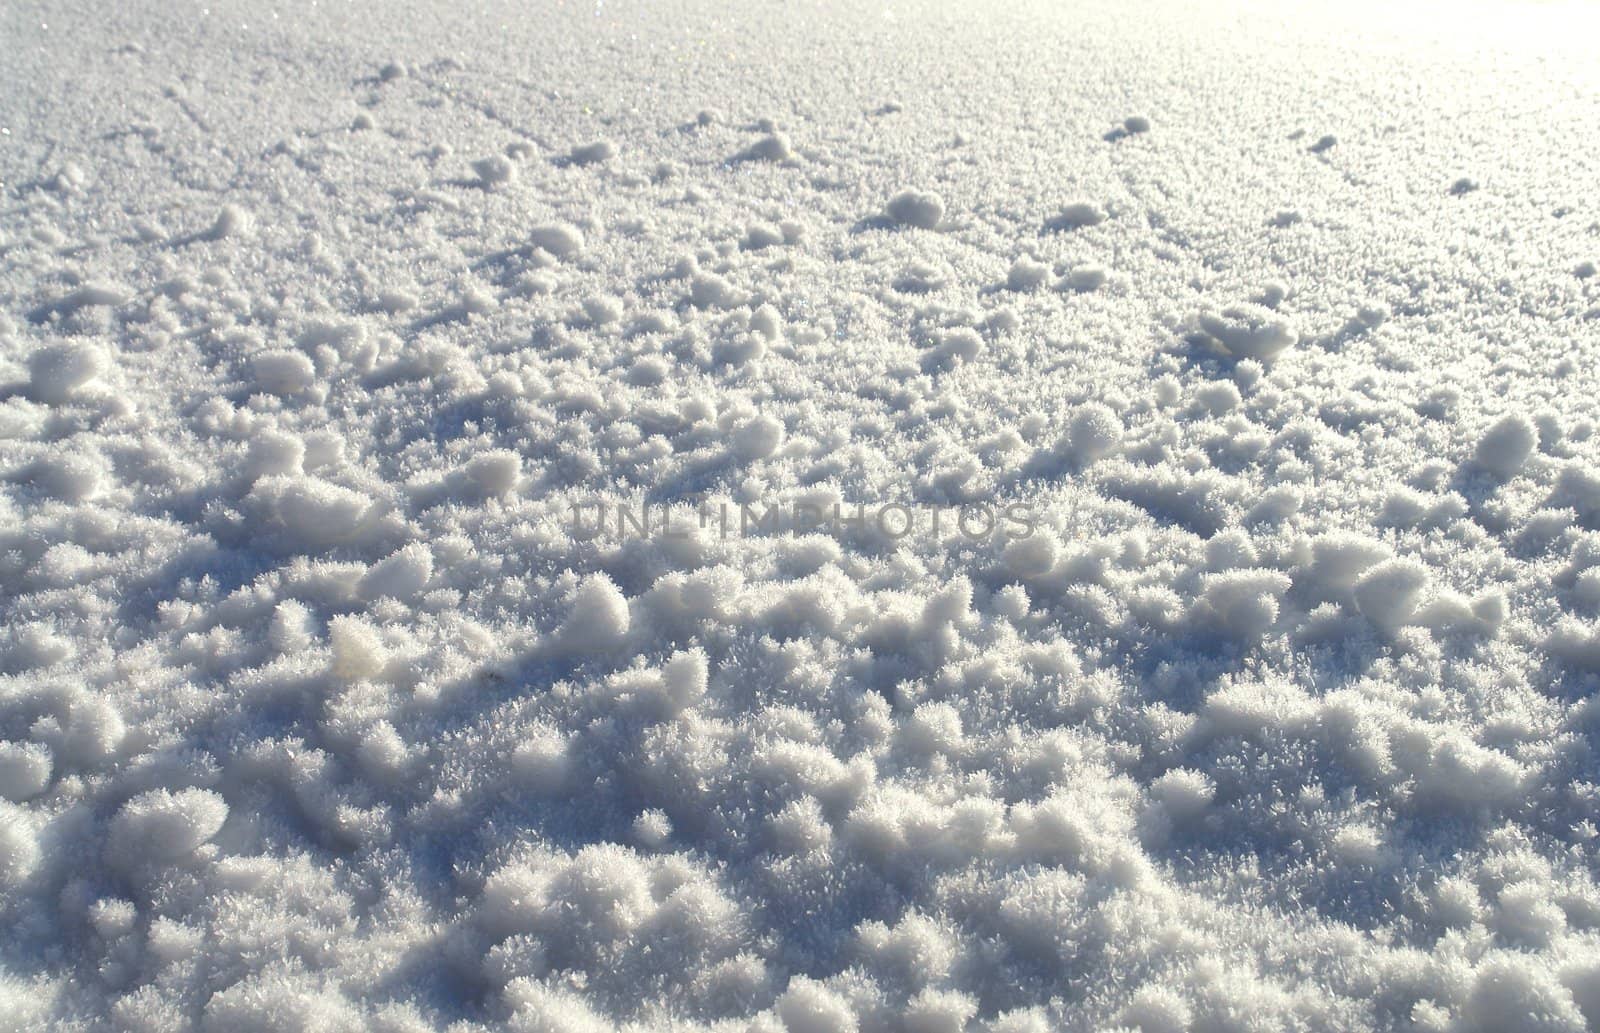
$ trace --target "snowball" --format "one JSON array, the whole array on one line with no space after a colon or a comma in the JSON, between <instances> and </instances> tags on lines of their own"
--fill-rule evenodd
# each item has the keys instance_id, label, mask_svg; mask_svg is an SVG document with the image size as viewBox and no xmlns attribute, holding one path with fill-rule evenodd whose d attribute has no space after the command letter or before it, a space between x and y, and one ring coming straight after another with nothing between
<instances>
[{"instance_id":1,"label":"snowball","mask_svg":"<svg viewBox=\"0 0 1600 1033\"><path fill-rule=\"evenodd\" d=\"M1238 387L1230 381L1211 381L1202 385L1195 390L1194 396L1197 403L1209 413L1218 414L1230 411L1238 406L1242 400Z\"/></svg>"},{"instance_id":2,"label":"snowball","mask_svg":"<svg viewBox=\"0 0 1600 1033\"><path fill-rule=\"evenodd\" d=\"M379 721L362 734L356 749L356 758L367 775L380 783L395 784L411 759L411 753L405 741L389 721Z\"/></svg>"},{"instance_id":3,"label":"snowball","mask_svg":"<svg viewBox=\"0 0 1600 1033\"><path fill-rule=\"evenodd\" d=\"M71 764L92 767L111 759L118 753L127 735L127 727L119 711L109 700L97 697L89 697L74 702L69 714L59 752L64 760Z\"/></svg>"},{"instance_id":4,"label":"snowball","mask_svg":"<svg viewBox=\"0 0 1600 1033\"><path fill-rule=\"evenodd\" d=\"M723 277L709 273L695 273L691 280L690 293L690 301L696 308L725 310L737 308L745 304L750 296Z\"/></svg>"},{"instance_id":5,"label":"snowball","mask_svg":"<svg viewBox=\"0 0 1600 1033\"><path fill-rule=\"evenodd\" d=\"M38 462L27 468L27 481L45 495L72 502L80 502L95 498L103 493L111 480L110 473L103 461L97 456L69 454Z\"/></svg>"},{"instance_id":6,"label":"snowball","mask_svg":"<svg viewBox=\"0 0 1600 1033\"><path fill-rule=\"evenodd\" d=\"M1262 306L1246 303L1225 308L1220 314L1204 313L1199 318L1202 329L1221 344L1233 357L1254 359L1263 362L1269 362L1298 341L1298 335L1287 319Z\"/></svg>"},{"instance_id":7,"label":"snowball","mask_svg":"<svg viewBox=\"0 0 1600 1033\"><path fill-rule=\"evenodd\" d=\"M1215 794L1215 787L1211 780L1202 772L1183 769L1174 769L1157 778L1150 786L1152 798L1160 803L1169 816L1180 821L1192 820L1204 814Z\"/></svg>"},{"instance_id":8,"label":"snowball","mask_svg":"<svg viewBox=\"0 0 1600 1033\"><path fill-rule=\"evenodd\" d=\"M119 285L103 283L86 283L74 289L64 296L33 311L31 317L37 322L45 321L54 315L70 316L85 308L104 307L116 307L127 303L133 296L128 289Z\"/></svg>"},{"instance_id":9,"label":"snowball","mask_svg":"<svg viewBox=\"0 0 1600 1033\"><path fill-rule=\"evenodd\" d=\"M905 1033L963 1033L978 1010L978 1003L972 996L954 991L925 988L907 1002L902 1021Z\"/></svg>"},{"instance_id":10,"label":"snowball","mask_svg":"<svg viewBox=\"0 0 1600 1033\"><path fill-rule=\"evenodd\" d=\"M1214 628L1242 642L1249 642L1263 637L1276 623L1279 611L1279 602L1290 586L1289 578L1278 571L1263 569L1241 569L1206 575L1202 580L1202 592L1196 608L1203 620Z\"/></svg>"},{"instance_id":11,"label":"snowball","mask_svg":"<svg viewBox=\"0 0 1600 1033\"><path fill-rule=\"evenodd\" d=\"M581 653L598 653L617 647L625 638L631 625L627 600L615 584L603 572L586 577L578 588L569 614L556 633L556 641L565 649Z\"/></svg>"},{"instance_id":12,"label":"snowball","mask_svg":"<svg viewBox=\"0 0 1600 1033\"><path fill-rule=\"evenodd\" d=\"M782 245L787 241L780 227L764 223L753 223L747 227L745 236L740 244L745 250L757 251Z\"/></svg>"},{"instance_id":13,"label":"snowball","mask_svg":"<svg viewBox=\"0 0 1600 1033\"><path fill-rule=\"evenodd\" d=\"M518 978L507 987L506 997L513 1005L515 1012L508 1026L510 1033L616 1033L617 1027L594 1012L580 995L557 988L547 987L528 978Z\"/></svg>"},{"instance_id":14,"label":"snowball","mask_svg":"<svg viewBox=\"0 0 1600 1033\"><path fill-rule=\"evenodd\" d=\"M1446 732L1435 742L1417 779L1417 794L1419 799L1446 809L1470 810L1506 806L1525 793L1528 770L1510 757L1481 745L1459 732Z\"/></svg>"},{"instance_id":15,"label":"snowball","mask_svg":"<svg viewBox=\"0 0 1600 1033\"><path fill-rule=\"evenodd\" d=\"M228 815L228 806L220 795L203 789L190 788L173 793L163 789L147 791L132 798L122 806L112 821L107 842L107 860L114 865L125 866L147 861L163 863L176 861L194 853L220 830Z\"/></svg>"},{"instance_id":16,"label":"snowball","mask_svg":"<svg viewBox=\"0 0 1600 1033\"><path fill-rule=\"evenodd\" d=\"M298 351L276 350L254 355L251 360L251 372L257 387L269 393L286 396L303 393L315 384L316 376L315 367L308 356Z\"/></svg>"},{"instance_id":17,"label":"snowball","mask_svg":"<svg viewBox=\"0 0 1600 1033\"><path fill-rule=\"evenodd\" d=\"M1259 561L1259 555L1249 536L1238 528L1217 533L1205 543L1205 565L1214 571L1255 566Z\"/></svg>"},{"instance_id":18,"label":"snowball","mask_svg":"<svg viewBox=\"0 0 1600 1033\"><path fill-rule=\"evenodd\" d=\"M230 238L242 237L248 234L252 228L253 220L248 212L236 205L228 204L222 207L210 228L201 235L199 239L210 241L219 241Z\"/></svg>"},{"instance_id":19,"label":"snowball","mask_svg":"<svg viewBox=\"0 0 1600 1033\"><path fill-rule=\"evenodd\" d=\"M782 318L776 309L768 304L763 304L752 313L750 321L750 330L768 341L778 341L782 335Z\"/></svg>"},{"instance_id":20,"label":"snowball","mask_svg":"<svg viewBox=\"0 0 1600 1033\"><path fill-rule=\"evenodd\" d=\"M947 370L977 358L983 350L983 340L978 331L970 327L957 327L935 332L932 336L932 345L924 354L923 367L927 370Z\"/></svg>"},{"instance_id":21,"label":"snowball","mask_svg":"<svg viewBox=\"0 0 1600 1033\"><path fill-rule=\"evenodd\" d=\"M499 188L510 183L516 178L517 167L508 157L501 155L492 155L473 161L471 168L478 178L480 185L487 189Z\"/></svg>"},{"instance_id":22,"label":"snowball","mask_svg":"<svg viewBox=\"0 0 1600 1033\"><path fill-rule=\"evenodd\" d=\"M270 476L258 480L246 500L289 539L306 546L325 546L352 539L365 528L375 509L373 501L362 493L312 477Z\"/></svg>"},{"instance_id":23,"label":"snowball","mask_svg":"<svg viewBox=\"0 0 1600 1033\"><path fill-rule=\"evenodd\" d=\"M1152 128L1150 118L1139 115L1132 115L1123 120L1123 129L1130 134L1138 134L1147 132Z\"/></svg>"},{"instance_id":24,"label":"snowball","mask_svg":"<svg viewBox=\"0 0 1600 1033\"><path fill-rule=\"evenodd\" d=\"M985 1033L1051 1033L1053 1028L1043 1008L1037 1007L1029 1007L1000 1012L992 1021L982 1027Z\"/></svg>"},{"instance_id":25,"label":"snowball","mask_svg":"<svg viewBox=\"0 0 1600 1033\"><path fill-rule=\"evenodd\" d=\"M87 175L80 166L73 162L69 161L64 163L49 179L46 184L47 188L56 192L69 193L79 190L84 186L88 179Z\"/></svg>"},{"instance_id":26,"label":"snowball","mask_svg":"<svg viewBox=\"0 0 1600 1033\"><path fill-rule=\"evenodd\" d=\"M893 196L886 206L886 213L889 218L900 225L926 229L935 229L944 215L943 201L937 193L905 189Z\"/></svg>"},{"instance_id":27,"label":"snowball","mask_svg":"<svg viewBox=\"0 0 1600 1033\"><path fill-rule=\"evenodd\" d=\"M1515 476L1538 445L1539 437L1537 429L1527 415L1509 414L1492 425L1479 440L1474 453L1474 461L1481 468L1502 479Z\"/></svg>"},{"instance_id":28,"label":"snowball","mask_svg":"<svg viewBox=\"0 0 1600 1033\"><path fill-rule=\"evenodd\" d=\"M1422 593L1428 583L1428 570L1414 559L1396 558L1375 565L1360 577L1353 588L1357 610L1381 628L1393 630L1409 622L1420 604Z\"/></svg>"},{"instance_id":29,"label":"snowball","mask_svg":"<svg viewBox=\"0 0 1600 1033\"><path fill-rule=\"evenodd\" d=\"M545 251L558 258L564 258L573 254L585 247L585 239L583 233L575 227L568 224L547 224L532 228L527 235L532 246Z\"/></svg>"},{"instance_id":30,"label":"snowball","mask_svg":"<svg viewBox=\"0 0 1600 1033\"><path fill-rule=\"evenodd\" d=\"M961 718L954 706L946 702L929 702L918 706L908 722L905 731L905 741L910 748L921 753L957 754L962 750L963 734Z\"/></svg>"},{"instance_id":31,"label":"snowball","mask_svg":"<svg viewBox=\"0 0 1600 1033\"><path fill-rule=\"evenodd\" d=\"M1545 638L1545 649L1553 656L1573 666L1584 670L1600 672L1600 624L1591 624L1569 616L1560 620Z\"/></svg>"},{"instance_id":32,"label":"snowball","mask_svg":"<svg viewBox=\"0 0 1600 1033\"><path fill-rule=\"evenodd\" d=\"M818 801L811 797L805 797L787 805L770 819L770 828L777 847L795 854L803 854L826 848L832 840L832 829L825 817Z\"/></svg>"},{"instance_id":33,"label":"snowball","mask_svg":"<svg viewBox=\"0 0 1600 1033\"><path fill-rule=\"evenodd\" d=\"M784 425L775 417L764 413L750 418L735 426L729 436L729 448L737 456L746 460L762 459L774 454L783 443L785 436Z\"/></svg>"},{"instance_id":34,"label":"snowball","mask_svg":"<svg viewBox=\"0 0 1600 1033\"><path fill-rule=\"evenodd\" d=\"M16 886L26 881L38 867L42 854L35 829L28 813L21 808L7 802L0 801L0 888Z\"/></svg>"},{"instance_id":35,"label":"snowball","mask_svg":"<svg viewBox=\"0 0 1600 1033\"><path fill-rule=\"evenodd\" d=\"M1048 278L1050 270L1048 266L1027 256L1019 256L1013 263L1007 275L1007 289L1020 292L1034 290L1042 286Z\"/></svg>"},{"instance_id":36,"label":"snowball","mask_svg":"<svg viewBox=\"0 0 1600 1033\"><path fill-rule=\"evenodd\" d=\"M585 315L593 325L602 326L618 322L622 318L624 311L623 303L620 299L610 295L594 295L585 299L582 304Z\"/></svg>"},{"instance_id":37,"label":"snowball","mask_svg":"<svg viewBox=\"0 0 1600 1033\"><path fill-rule=\"evenodd\" d=\"M1542 959L1528 955L1507 953L1495 955L1478 967L1471 977L1471 986L1453 1030L1462 1033L1582 1033L1587 1027L1570 994L1560 983L1551 965Z\"/></svg>"},{"instance_id":38,"label":"snowball","mask_svg":"<svg viewBox=\"0 0 1600 1033\"><path fill-rule=\"evenodd\" d=\"M51 751L44 744L32 743L0 742L0 798L20 802L41 793L49 783L52 769Z\"/></svg>"},{"instance_id":39,"label":"snowball","mask_svg":"<svg viewBox=\"0 0 1600 1033\"><path fill-rule=\"evenodd\" d=\"M312 616L308 608L297 600L290 599L279 602L275 608L268 629L268 641L270 646L281 654L290 654L309 648L313 640Z\"/></svg>"},{"instance_id":40,"label":"snowball","mask_svg":"<svg viewBox=\"0 0 1600 1033\"><path fill-rule=\"evenodd\" d=\"M1551 899L1551 887L1536 879L1509 885L1500 891L1491 925L1506 942L1534 947L1546 946L1559 935L1565 932L1567 925L1566 915L1556 901Z\"/></svg>"},{"instance_id":41,"label":"snowball","mask_svg":"<svg viewBox=\"0 0 1600 1033\"><path fill-rule=\"evenodd\" d=\"M617 152L616 146L610 141L602 139L585 144L574 146L569 153L569 161L575 165L589 165L607 161L614 157Z\"/></svg>"},{"instance_id":42,"label":"snowball","mask_svg":"<svg viewBox=\"0 0 1600 1033\"><path fill-rule=\"evenodd\" d=\"M363 619L353 615L341 615L333 618L329 623L330 646L332 651L331 672L337 678L348 681L376 678L383 672L389 661L388 652L379 629Z\"/></svg>"},{"instance_id":43,"label":"snowball","mask_svg":"<svg viewBox=\"0 0 1600 1033\"><path fill-rule=\"evenodd\" d=\"M1079 407L1072 419L1069 428L1067 442L1072 459L1081 466L1087 466L1115 450L1122 443L1123 427L1121 420L1112 409L1100 403L1089 403Z\"/></svg>"},{"instance_id":44,"label":"snowball","mask_svg":"<svg viewBox=\"0 0 1600 1033\"><path fill-rule=\"evenodd\" d=\"M295 434L266 430L259 434L250 441L245 469L246 474L252 481L266 476L283 475L298 475L302 473L306 452L305 442Z\"/></svg>"},{"instance_id":45,"label":"snowball","mask_svg":"<svg viewBox=\"0 0 1600 1033\"><path fill-rule=\"evenodd\" d=\"M695 705L704 697L708 686L709 668L707 657L703 649L696 649L675 653L662 669L662 691L670 712L675 714Z\"/></svg>"},{"instance_id":46,"label":"snowball","mask_svg":"<svg viewBox=\"0 0 1600 1033\"><path fill-rule=\"evenodd\" d=\"M1064 278L1061 285L1065 289L1080 292L1089 292L1094 291L1105 285L1109 278L1109 272L1101 265L1087 264L1072 268Z\"/></svg>"},{"instance_id":47,"label":"snowball","mask_svg":"<svg viewBox=\"0 0 1600 1033\"><path fill-rule=\"evenodd\" d=\"M1275 308L1285 300L1291 292L1290 284L1280 280L1269 280L1262 284L1255 298L1256 303L1270 309Z\"/></svg>"},{"instance_id":48,"label":"snowball","mask_svg":"<svg viewBox=\"0 0 1600 1033\"><path fill-rule=\"evenodd\" d=\"M1377 864L1383 858L1383 838L1377 830L1365 825L1354 825L1339 829L1334 835L1330 844L1332 855L1344 863L1369 866Z\"/></svg>"},{"instance_id":49,"label":"snowball","mask_svg":"<svg viewBox=\"0 0 1600 1033\"><path fill-rule=\"evenodd\" d=\"M352 1008L335 990L313 976L280 963L248 976L210 995L206 1001L200 1030L204 1033L351 1033L366 1028Z\"/></svg>"},{"instance_id":50,"label":"snowball","mask_svg":"<svg viewBox=\"0 0 1600 1033\"><path fill-rule=\"evenodd\" d=\"M1107 214L1100 206L1088 201L1076 201L1066 205L1046 223L1046 229L1053 231L1066 231L1098 225L1106 220Z\"/></svg>"},{"instance_id":51,"label":"snowball","mask_svg":"<svg viewBox=\"0 0 1600 1033\"><path fill-rule=\"evenodd\" d=\"M650 849L660 849L666 846L670 840L672 829L671 823L665 812L658 809L642 812L632 823L633 837L640 845Z\"/></svg>"},{"instance_id":52,"label":"snowball","mask_svg":"<svg viewBox=\"0 0 1600 1033\"><path fill-rule=\"evenodd\" d=\"M513 770L532 791L545 795L556 795L564 787L572 767L568 741L555 729L542 725L535 727L513 751L510 761Z\"/></svg>"},{"instance_id":53,"label":"snowball","mask_svg":"<svg viewBox=\"0 0 1600 1033\"><path fill-rule=\"evenodd\" d=\"M101 937L108 940L124 935L134 928L137 917L137 910L131 901L115 898L103 898L93 903L88 915L90 923Z\"/></svg>"},{"instance_id":54,"label":"snowball","mask_svg":"<svg viewBox=\"0 0 1600 1033\"><path fill-rule=\"evenodd\" d=\"M1123 1012L1120 1021L1135 1028L1141 1033L1184 1033L1191 1028L1192 1012L1182 996L1173 989L1147 984L1136 992Z\"/></svg>"},{"instance_id":55,"label":"snowball","mask_svg":"<svg viewBox=\"0 0 1600 1033\"><path fill-rule=\"evenodd\" d=\"M31 623L14 630L9 648L0 651L0 669L8 669L14 672L32 670L51 666L69 659L76 655L77 650L73 640L47 624L41 623Z\"/></svg>"},{"instance_id":56,"label":"snowball","mask_svg":"<svg viewBox=\"0 0 1600 1033\"><path fill-rule=\"evenodd\" d=\"M774 132L761 138L741 153L740 157L746 160L760 160L778 162L786 162L794 157L793 147L788 137L784 133Z\"/></svg>"},{"instance_id":57,"label":"snowball","mask_svg":"<svg viewBox=\"0 0 1600 1033\"><path fill-rule=\"evenodd\" d=\"M1382 543L1365 536L1349 532L1334 532L1317 536L1312 543L1312 558L1309 568L1310 577L1328 590L1346 590L1353 587L1362 573L1389 556L1389 548Z\"/></svg>"},{"instance_id":58,"label":"snowball","mask_svg":"<svg viewBox=\"0 0 1600 1033\"><path fill-rule=\"evenodd\" d=\"M462 471L465 481L478 496L493 498L505 496L514 490L521 477L521 458L516 452L498 448L476 456L466 464Z\"/></svg>"},{"instance_id":59,"label":"snowball","mask_svg":"<svg viewBox=\"0 0 1600 1033\"><path fill-rule=\"evenodd\" d=\"M1055 565L1059 555L1059 543L1055 536L1048 531L1036 530L1034 534L1009 541L1003 549L1001 559L1006 570L1015 577L1027 579L1041 576L1049 572Z\"/></svg>"},{"instance_id":60,"label":"snowball","mask_svg":"<svg viewBox=\"0 0 1600 1033\"><path fill-rule=\"evenodd\" d=\"M776 1011L787 1033L854 1033L858 1028L858 1020L847 1002L841 995L815 980L805 976L796 976L777 1002Z\"/></svg>"},{"instance_id":61,"label":"snowball","mask_svg":"<svg viewBox=\"0 0 1600 1033\"><path fill-rule=\"evenodd\" d=\"M427 544L418 542L408 545L371 567L361 581L360 590L362 597L370 600L382 597L409 600L425 589L433 574L433 555Z\"/></svg>"},{"instance_id":62,"label":"snowball","mask_svg":"<svg viewBox=\"0 0 1600 1033\"><path fill-rule=\"evenodd\" d=\"M66 403L82 393L83 389L104 374L108 364L105 352L97 345L81 342L69 342L42 346L29 356L28 362L30 394L38 401L51 405Z\"/></svg>"},{"instance_id":63,"label":"snowball","mask_svg":"<svg viewBox=\"0 0 1600 1033\"><path fill-rule=\"evenodd\" d=\"M1392 313L1387 305L1380 302L1373 302L1362 306L1357 310L1356 321L1360 326L1370 329L1380 326L1392 317Z\"/></svg>"}]
</instances>

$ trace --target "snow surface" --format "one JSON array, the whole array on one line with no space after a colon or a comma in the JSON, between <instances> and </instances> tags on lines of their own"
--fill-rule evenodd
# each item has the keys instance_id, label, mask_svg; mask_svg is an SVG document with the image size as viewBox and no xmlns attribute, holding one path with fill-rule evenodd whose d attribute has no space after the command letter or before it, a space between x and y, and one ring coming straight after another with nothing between
<instances>
[{"instance_id":1,"label":"snow surface","mask_svg":"<svg viewBox=\"0 0 1600 1033\"><path fill-rule=\"evenodd\" d=\"M0 18L0 1030L962 1032L1600 1029L1600 197L1600 23L1584 4L933 3L401 0L377 4L11 0ZM891 502L917 522L902 535L869 518L721 530L695 514L748 507L849 515ZM572 509L650 505L691 532L580 535ZM1025 537L953 519L963 503L1027 517Z\"/></svg>"}]
</instances>

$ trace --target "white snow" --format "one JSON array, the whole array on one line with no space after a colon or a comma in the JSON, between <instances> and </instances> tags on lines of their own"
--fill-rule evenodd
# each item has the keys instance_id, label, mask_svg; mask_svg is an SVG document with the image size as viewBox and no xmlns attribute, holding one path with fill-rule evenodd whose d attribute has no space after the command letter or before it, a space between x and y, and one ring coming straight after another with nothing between
<instances>
[{"instance_id":1,"label":"white snow","mask_svg":"<svg viewBox=\"0 0 1600 1033\"><path fill-rule=\"evenodd\" d=\"M66 341L44 345L28 356L29 386L32 397L45 404L60 405L83 393L105 374L109 364L103 349L92 342Z\"/></svg>"},{"instance_id":2,"label":"white snow","mask_svg":"<svg viewBox=\"0 0 1600 1033\"><path fill-rule=\"evenodd\" d=\"M33 1031L888 1033L1583 1030L1600 1027L1600 279L1595 276L1600 137L1592 10L1579 3L1273 5L1260 0L981 4L446 3L36 2L0 5L0 1028Z\"/></svg>"},{"instance_id":3,"label":"white snow","mask_svg":"<svg viewBox=\"0 0 1600 1033\"><path fill-rule=\"evenodd\" d=\"M605 574L595 574L585 579L577 590L567 616L555 633L555 640L562 649L580 652L598 652L619 646L627 634L630 624L628 602L614 583Z\"/></svg>"},{"instance_id":4,"label":"white snow","mask_svg":"<svg viewBox=\"0 0 1600 1033\"><path fill-rule=\"evenodd\" d=\"M503 187L516 180L517 168L510 158L504 155L491 155L475 160L472 164L472 168L479 181L485 188L492 189Z\"/></svg>"},{"instance_id":5,"label":"white snow","mask_svg":"<svg viewBox=\"0 0 1600 1033\"><path fill-rule=\"evenodd\" d=\"M13 801L20 802L43 791L49 783L52 767L51 755L48 747L40 743L0 742L0 797Z\"/></svg>"},{"instance_id":6,"label":"white snow","mask_svg":"<svg viewBox=\"0 0 1600 1033\"><path fill-rule=\"evenodd\" d=\"M572 163L578 165L590 165L608 161L616 156L617 150L616 144L608 140L601 139L573 146L569 153L569 158Z\"/></svg>"},{"instance_id":7,"label":"white snow","mask_svg":"<svg viewBox=\"0 0 1600 1033\"><path fill-rule=\"evenodd\" d=\"M1076 200L1068 203L1061 207L1057 214L1048 221L1047 229L1063 231L1098 225L1107 219L1107 214L1103 208L1094 202L1085 200Z\"/></svg>"},{"instance_id":8,"label":"white snow","mask_svg":"<svg viewBox=\"0 0 1600 1033\"><path fill-rule=\"evenodd\" d=\"M886 213L891 220L905 226L926 229L936 229L944 215L944 203L937 193L906 189L894 195L887 204Z\"/></svg>"},{"instance_id":9,"label":"white snow","mask_svg":"<svg viewBox=\"0 0 1600 1033\"><path fill-rule=\"evenodd\" d=\"M1296 343L1298 335L1289 320L1264 307L1248 303L1226 307L1219 313L1202 313L1199 318L1200 326L1217 341L1229 354L1239 358L1270 362Z\"/></svg>"},{"instance_id":10,"label":"white snow","mask_svg":"<svg viewBox=\"0 0 1600 1033\"><path fill-rule=\"evenodd\" d=\"M315 367L310 358L301 352L285 350L277 350L258 354L251 358L251 370L256 386L270 393L282 395L293 395L307 391L314 384L316 377Z\"/></svg>"},{"instance_id":11,"label":"white snow","mask_svg":"<svg viewBox=\"0 0 1600 1033\"><path fill-rule=\"evenodd\" d=\"M1512 414L1502 418L1487 429L1478 441L1473 457L1479 466L1500 478L1510 478L1520 471L1538 444L1538 431L1526 415Z\"/></svg>"},{"instance_id":12,"label":"white snow","mask_svg":"<svg viewBox=\"0 0 1600 1033\"><path fill-rule=\"evenodd\" d=\"M534 247L541 249L558 258L564 258L581 250L585 244L585 237L578 228L569 224L556 223L531 227L527 233L527 238Z\"/></svg>"},{"instance_id":13,"label":"white snow","mask_svg":"<svg viewBox=\"0 0 1600 1033\"><path fill-rule=\"evenodd\" d=\"M794 148L787 134L779 132L770 132L745 148L741 155L744 159L777 162L788 162L794 158Z\"/></svg>"},{"instance_id":14,"label":"white snow","mask_svg":"<svg viewBox=\"0 0 1600 1033\"><path fill-rule=\"evenodd\" d=\"M119 867L169 863L190 856L220 830L229 813L222 797L208 790L189 788L173 793L161 788L144 792L127 801L117 812L109 827L106 846L109 861Z\"/></svg>"}]
</instances>

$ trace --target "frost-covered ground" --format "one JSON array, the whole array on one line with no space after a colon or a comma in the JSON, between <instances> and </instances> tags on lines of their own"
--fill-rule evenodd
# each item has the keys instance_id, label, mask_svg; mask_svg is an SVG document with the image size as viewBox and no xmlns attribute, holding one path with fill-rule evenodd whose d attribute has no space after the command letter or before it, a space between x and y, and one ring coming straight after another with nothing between
<instances>
[{"instance_id":1,"label":"frost-covered ground","mask_svg":"<svg viewBox=\"0 0 1600 1033\"><path fill-rule=\"evenodd\" d=\"M0 26L0 1028L133 1031L698 1030L763 1033L1273 1030L1576 1031L1600 1024L1600 193L1600 23L1585 5L1279 5L389 2L6 2ZM691 534L616 534L615 516L649 506ZM818 528L737 527L742 508L825 515ZM606 533L580 534L572 509L609 514Z\"/></svg>"}]
</instances>

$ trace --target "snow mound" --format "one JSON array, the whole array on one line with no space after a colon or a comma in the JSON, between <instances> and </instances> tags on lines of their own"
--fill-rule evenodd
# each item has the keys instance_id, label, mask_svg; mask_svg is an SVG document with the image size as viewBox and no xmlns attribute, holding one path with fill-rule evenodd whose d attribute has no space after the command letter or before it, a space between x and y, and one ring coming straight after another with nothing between
<instances>
[{"instance_id":1,"label":"snow mound","mask_svg":"<svg viewBox=\"0 0 1600 1033\"><path fill-rule=\"evenodd\" d=\"M52 405L64 404L91 390L97 380L107 372L109 364L105 351L96 344L71 341L47 345L33 352L28 359L29 385L31 395L38 401Z\"/></svg>"},{"instance_id":2,"label":"snow mound","mask_svg":"<svg viewBox=\"0 0 1600 1033\"><path fill-rule=\"evenodd\" d=\"M613 142L604 139L572 146L567 157L572 164L582 166L604 163L615 157L617 153L617 147Z\"/></svg>"},{"instance_id":3,"label":"snow mound","mask_svg":"<svg viewBox=\"0 0 1600 1033\"><path fill-rule=\"evenodd\" d=\"M9 4L0 21L0 973L0 1029L83 1031L918 1033L1581 1030L1600 1026L1600 309L1592 187L1600 178L1591 45L1564 5L1486 3L1450 20L1395 5L1089 4L712 4L340 4L206 0L203 17L130 0L95 18L84 4Z\"/></svg>"},{"instance_id":4,"label":"snow mound","mask_svg":"<svg viewBox=\"0 0 1600 1033\"><path fill-rule=\"evenodd\" d=\"M528 239L532 246L541 249L558 258L565 258L582 250L585 244L585 237L579 229L568 224L550 224L533 227L528 233Z\"/></svg>"},{"instance_id":5,"label":"snow mound","mask_svg":"<svg viewBox=\"0 0 1600 1033\"><path fill-rule=\"evenodd\" d=\"M1105 222L1108 217L1105 210L1093 202L1085 200L1079 200L1064 205L1057 214L1046 221L1045 227L1047 231L1062 232L1095 226Z\"/></svg>"},{"instance_id":6,"label":"snow mound","mask_svg":"<svg viewBox=\"0 0 1600 1033\"><path fill-rule=\"evenodd\" d=\"M630 628L630 616L628 602L616 585L605 574L595 574L583 580L576 593L567 616L555 633L554 641L562 650L580 653L597 653L616 648L622 644Z\"/></svg>"},{"instance_id":7,"label":"snow mound","mask_svg":"<svg viewBox=\"0 0 1600 1033\"><path fill-rule=\"evenodd\" d=\"M148 791L131 799L120 808L111 823L106 844L110 858L118 865L158 864L175 862L193 854L217 834L228 817L229 809L223 798L211 791L191 787L175 793L162 789Z\"/></svg>"},{"instance_id":8,"label":"snow mound","mask_svg":"<svg viewBox=\"0 0 1600 1033\"><path fill-rule=\"evenodd\" d=\"M944 216L944 203L937 193L905 189L894 195L886 205L886 213L889 219L903 226L925 229L936 229Z\"/></svg>"},{"instance_id":9,"label":"snow mound","mask_svg":"<svg viewBox=\"0 0 1600 1033\"><path fill-rule=\"evenodd\" d=\"M1528 417L1518 414L1510 414L1497 421L1480 437L1474 452L1474 460L1479 467L1502 479L1509 478L1519 473L1536 448L1539 440L1537 429Z\"/></svg>"},{"instance_id":10,"label":"snow mound","mask_svg":"<svg viewBox=\"0 0 1600 1033\"><path fill-rule=\"evenodd\" d=\"M770 132L742 151L740 157L745 160L779 162L787 162L793 160L795 152L788 136L780 132Z\"/></svg>"},{"instance_id":11,"label":"snow mound","mask_svg":"<svg viewBox=\"0 0 1600 1033\"><path fill-rule=\"evenodd\" d=\"M1271 362L1297 342L1299 335L1289 320L1262 306L1247 303L1227 307L1218 313L1202 313L1199 318L1200 327L1214 339L1231 355L1237 358Z\"/></svg>"}]
</instances>

